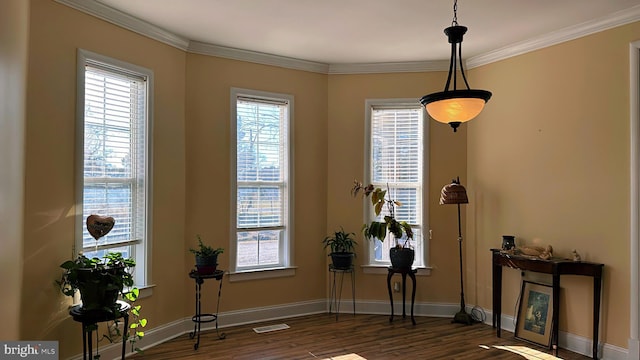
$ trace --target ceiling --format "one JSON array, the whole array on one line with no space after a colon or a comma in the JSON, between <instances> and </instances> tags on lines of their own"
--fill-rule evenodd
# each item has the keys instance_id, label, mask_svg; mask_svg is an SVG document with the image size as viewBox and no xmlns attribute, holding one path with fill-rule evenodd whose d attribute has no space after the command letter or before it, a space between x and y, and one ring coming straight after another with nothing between
<instances>
[{"instance_id":1,"label":"ceiling","mask_svg":"<svg viewBox=\"0 0 640 360\"><path fill-rule=\"evenodd\" d=\"M188 40L255 52L328 64L385 63L448 60L450 48L443 30L452 24L454 0L219 0L95 0L109 7L123 12ZM462 45L464 58L479 56L574 29L586 28L602 30L612 23L611 19L624 18L627 23L631 13L637 21L640 10L640 0L459 0L457 17L458 23L469 28Z\"/></svg>"}]
</instances>

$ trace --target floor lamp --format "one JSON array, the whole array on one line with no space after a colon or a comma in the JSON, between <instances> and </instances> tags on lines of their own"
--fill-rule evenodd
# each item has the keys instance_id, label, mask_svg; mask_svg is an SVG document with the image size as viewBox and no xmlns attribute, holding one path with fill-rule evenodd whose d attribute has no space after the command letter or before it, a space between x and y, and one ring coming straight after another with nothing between
<instances>
[{"instance_id":1,"label":"floor lamp","mask_svg":"<svg viewBox=\"0 0 640 360\"><path fill-rule=\"evenodd\" d=\"M470 325L474 322L472 316L465 311L465 306L464 294L462 256L462 241L463 239L461 231L460 208L460 204L468 204L468 199L466 190L460 183L459 178L455 178L452 183L444 186L441 191L440 204L456 204L458 213L458 237L459 249L460 283L461 292L460 305L461 309L456 313L452 322L457 323L461 323Z\"/></svg>"}]
</instances>

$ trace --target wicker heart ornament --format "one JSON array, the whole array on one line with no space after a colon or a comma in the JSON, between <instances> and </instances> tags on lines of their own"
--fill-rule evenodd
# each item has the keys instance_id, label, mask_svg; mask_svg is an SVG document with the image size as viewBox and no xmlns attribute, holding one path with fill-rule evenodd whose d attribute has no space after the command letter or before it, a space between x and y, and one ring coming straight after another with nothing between
<instances>
[{"instance_id":1,"label":"wicker heart ornament","mask_svg":"<svg viewBox=\"0 0 640 360\"><path fill-rule=\"evenodd\" d=\"M115 219L112 217L95 215L91 215L87 217L86 224L88 232L97 240L102 237L109 233L113 227L115 223Z\"/></svg>"}]
</instances>

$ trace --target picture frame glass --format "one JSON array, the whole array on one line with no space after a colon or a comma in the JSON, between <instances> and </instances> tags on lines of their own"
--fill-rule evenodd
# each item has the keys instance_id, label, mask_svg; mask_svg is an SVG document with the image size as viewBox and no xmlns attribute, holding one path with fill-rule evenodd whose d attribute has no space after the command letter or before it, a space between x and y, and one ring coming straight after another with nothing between
<instances>
[{"instance_id":1,"label":"picture frame glass","mask_svg":"<svg viewBox=\"0 0 640 360\"><path fill-rule=\"evenodd\" d=\"M553 316L553 291L552 286L528 281L523 281L516 324L515 337L519 339L534 343L543 346L550 347L551 343L551 339Z\"/></svg>"}]
</instances>

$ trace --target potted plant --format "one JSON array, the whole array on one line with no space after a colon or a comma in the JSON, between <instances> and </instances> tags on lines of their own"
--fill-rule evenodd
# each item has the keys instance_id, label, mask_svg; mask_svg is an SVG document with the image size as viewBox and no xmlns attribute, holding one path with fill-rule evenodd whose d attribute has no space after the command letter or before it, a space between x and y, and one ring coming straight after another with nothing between
<instances>
[{"instance_id":1,"label":"potted plant","mask_svg":"<svg viewBox=\"0 0 640 360\"><path fill-rule=\"evenodd\" d=\"M135 265L135 261L130 258L124 258L120 252L107 252L103 259L97 258L89 258L80 253L74 260L67 260L59 266L64 269L62 278L56 281L64 295L74 297L79 290L82 302L81 307L83 312L101 312L114 315L113 320L117 326L118 320L116 313L119 308L116 302L121 297L131 305L131 312L133 319L127 330L128 339L132 346L132 350L141 351L134 347L135 342L143 337L144 333L141 328L146 326L147 320L140 316L141 305L133 305L139 295L139 289L135 288L131 270ZM115 333L103 336L113 343L115 338L123 336L116 325L108 329L114 329Z\"/></svg>"},{"instance_id":2,"label":"potted plant","mask_svg":"<svg viewBox=\"0 0 640 360\"><path fill-rule=\"evenodd\" d=\"M190 252L196 255L195 256L197 273L204 275L210 275L216 272L217 262L218 255L224 252L224 249L220 247L214 249L213 247L204 244L201 239L200 235L196 235L198 242L198 248L196 249L191 248Z\"/></svg>"},{"instance_id":3,"label":"potted plant","mask_svg":"<svg viewBox=\"0 0 640 360\"><path fill-rule=\"evenodd\" d=\"M108 310L114 308L116 302L123 293L125 287L130 287L134 285L133 277L130 271L135 265L135 260L122 257L121 253L108 252L103 259L95 258L89 259L81 253L75 260L67 260L59 266L65 270L59 283L63 294L73 297L76 291L80 292L83 310Z\"/></svg>"},{"instance_id":4,"label":"potted plant","mask_svg":"<svg viewBox=\"0 0 640 360\"><path fill-rule=\"evenodd\" d=\"M388 189L384 190L371 184L366 186L354 179L354 185L350 193L355 197L361 190L364 198L370 196L371 201L376 217L379 217L385 207L386 211L382 221L375 220L368 224L363 224L362 231L364 236L369 240L376 239L384 241L390 234L394 243L390 250L390 259L393 268L409 268L412 266L415 256L414 250L410 247L410 242L413 238L413 232L411 226L405 221L398 221L395 217L395 206L402 206L401 202L396 200L387 198ZM404 238L404 240L401 245L399 240Z\"/></svg>"},{"instance_id":5,"label":"potted plant","mask_svg":"<svg viewBox=\"0 0 640 360\"><path fill-rule=\"evenodd\" d=\"M355 233L346 233L342 227L339 231L335 231L333 236L328 236L323 239L324 248L330 247L331 251L329 255L332 259L333 267L336 269L349 269L352 265L353 258L355 257L355 246L357 243L354 239Z\"/></svg>"},{"instance_id":6,"label":"potted plant","mask_svg":"<svg viewBox=\"0 0 640 360\"><path fill-rule=\"evenodd\" d=\"M124 258L120 252L107 252L103 258L94 257L90 258L81 253L74 259L63 262L60 266L64 270L61 279L56 281L64 295L74 297L78 290L80 293L82 304L80 305L83 312L96 312L114 315L114 321L117 325L117 312L120 308L116 301L121 297L131 305L131 312L134 318L125 335L121 334L116 325L117 336L128 336L129 341L132 345L133 350L140 351L134 348L135 342L143 337L144 333L141 328L146 326L147 320L140 316L141 305L133 305L139 295L139 290L133 286L134 282L132 271L136 264L133 258ZM87 217L87 228L90 234L97 240L108 233L113 227L115 222L113 218L94 215ZM113 342L113 334L109 333L106 338ZM132 334L128 335L131 329Z\"/></svg>"}]
</instances>

